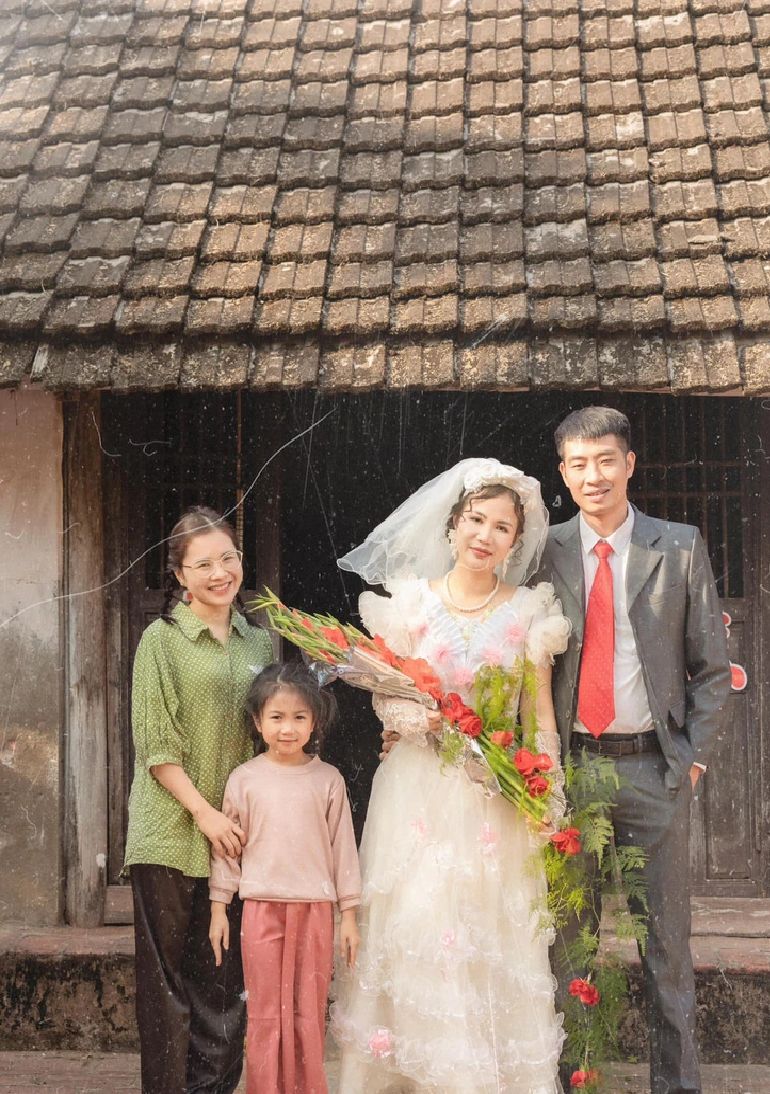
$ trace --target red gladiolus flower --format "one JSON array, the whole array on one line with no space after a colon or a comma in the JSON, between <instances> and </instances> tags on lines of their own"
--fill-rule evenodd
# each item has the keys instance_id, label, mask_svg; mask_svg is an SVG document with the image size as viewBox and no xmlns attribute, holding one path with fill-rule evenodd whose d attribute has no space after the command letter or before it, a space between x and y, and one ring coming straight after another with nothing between
<instances>
[{"instance_id":1,"label":"red gladiolus flower","mask_svg":"<svg viewBox=\"0 0 770 1094\"><path fill-rule=\"evenodd\" d=\"M548 754L540 753L535 758L536 770L542 773L547 772L553 768L553 762L551 758Z\"/></svg>"},{"instance_id":2,"label":"red gladiolus flower","mask_svg":"<svg viewBox=\"0 0 770 1094\"><path fill-rule=\"evenodd\" d=\"M525 779L532 775L536 769L536 758L532 752L523 748L518 751L514 757L514 763L519 772Z\"/></svg>"},{"instance_id":3,"label":"red gladiolus flower","mask_svg":"<svg viewBox=\"0 0 770 1094\"><path fill-rule=\"evenodd\" d=\"M471 711L462 715L457 722L458 727L461 732L473 738L478 737L482 731L483 726L481 718Z\"/></svg>"},{"instance_id":4,"label":"red gladiolus flower","mask_svg":"<svg viewBox=\"0 0 770 1094\"><path fill-rule=\"evenodd\" d=\"M550 784L548 780L542 776L538 775L533 775L526 778L526 782L528 793L533 797L539 797L546 793L550 788Z\"/></svg>"},{"instance_id":5,"label":"red gladiolus flower","mask_svg":"<svg viewBox=\"0 0 770 1094\"><path fill-rule=\"evenodd\" d=\"M581 851L580 834L579 829L573 828L567 828L555 833L550 836L550 841L556 846L557 850L566 855L573 855Z\"/></svg>"},{"instance_id":6,"label":"red gladiolus flower","mask_svg":"<svg viewBox=\"0 0 770 1094\"><path fill-rule=\"evenodd\" d=\"M570 1081L571 1087L575 1088L584 1089L595 1082L598 1078L598 1073L593 1070L586 1071L580 1070L576 1070L572 1075Z\"/></svg>"},{"instance_id":7,"label":"red gladiolus flower","mask_svg":"<svg viewBox=\"0 0 770 1094\"><path fill-rule=\"evenodd\" d=\"M457 723L461 717L469 713L473 713L467 705L463 701L457 693L450 693L444 696L442 707L442 713L447 720L451 723Z\"/></svg>"},{"instance_id":8,"label":"red gladiolus flower","mask_svg":"<svg viewBox=\"0 0 770 1094\"><path fill-rule=\"evenodd\" d=\"M396 656L390 649L380 635L375 634L372 640L377 652L370 650L370 652L375 653L375 657L379 655L384 662L391 666L396 667L397 660Z\"/></svg>"},{"instance_id":9,"label":"red gladiolus flower","mask_svg":"<svg viewBox=\"0 0 770 1094\"><path fill-rule=\"evenodd\" d=\"M443 707L444 699L443 693L440 687L433 685L426 687L426 693L431 696L438 705L439 708Z\"/></svg>"},{"instance_id":10,"label":"red gladiolus flower","mask_svg":"<svg viewBox=\"0 0 770 1094\"><path fill-rule=\"evenodd\" d=\"M569 986L569 993L580 998L581 1002L588 1006L594 1006L598 1004L600 998L599 993L595 986L582 979L573 979Z\"/></svg>"},{"instance_id":11,"label":"red gladiolus flower","mask_svg":"<svg viewBox=\"0 0 770 1094\"><path fill-rule=\"evenodd\" d=\"M509 731L497 731L491 734L490 739L491 742L500 746L501 748L506 749L510 746L514 738L514 734Z\"/></svg>"},{"instance_id":12,"label":"red gladiolus flower","mask_svg":"<svg viewBox=\"0 0 770 1094\"><path fill-rule=\"evenodd\" d=\"M336 627L321 627L320 631L327 640L342 650L346 650L350 647L347 640L341 629Z\"/></svg>"},{"instance_id":13,"label":"red gladiolus flower","mask_svg":"<svg viewBox=\"0 0 770 1094\"><path fill-rule=\"evenodd\" d=\"M401 671L411 679L420 691L427 693L429 688L440 688L441 682L439 678L427 661L421 658L407 658L402 659L398 665Z\"/></svg>"}]
</instances>

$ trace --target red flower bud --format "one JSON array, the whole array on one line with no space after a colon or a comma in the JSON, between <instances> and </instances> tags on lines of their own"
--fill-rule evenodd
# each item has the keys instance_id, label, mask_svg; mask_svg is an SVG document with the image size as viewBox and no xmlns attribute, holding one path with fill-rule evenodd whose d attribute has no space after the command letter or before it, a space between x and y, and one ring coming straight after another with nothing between
<instances>
[{"instance_id":1,"label":"red flower bud","mask_svg":"<svg viewBox=\"0 0 770 1094\"><path fill-rule=\"evenodd\" d=\"M536 766L536 758L530 750L523 748L518 751L514 757L514 763L521 775L525 778L529 777L535 772Z\"/></svg>"},{"instance_id":2,"label":"red flower bud","mask_svg":"<svg viewBox=\"0 0 770 1094\"><path fill-rule=\"evenodd\" d=\"M596 1082L598 1078L598 1073L593 1070L586 1071L580 1070L576 1070L572 1075L570 1081L571 1086L575 1088L584 1089L588 1086Z\"/></svg>"},{"instance_id":3,"label":"red flower bud","mask_svg":"<svg viewBox=\"0 0 770 1094\"><path fill-rule=\"evenodd\" d=\"M550 841L556 846L557 850L566 855L573 855L581 851L580 834L579 829L573 828L566 828L554 833L550 837Z\"/></svg>"},{"instance_id":4,"label":"red flower bud","mask_svg":"<svg viewBox=\"0 0 770 1094\"><path fill-rule=\"evenodd\" d=\"M595 986L583 979L573 979L569 986L569 993L580 998L581 1002L588 1006L594 1006L598 1004L600 997L599 993Z\"/></svg>"},{"instance_id":5,"label":"red flower bud","mask_svg":"<svg viewBox=\"0 0 770 1094\"><path fill-rule=\"evenodd\" d=\"M482 731L483 726L481 718L471 711L462 715L458 720L457 726L461 732L473 738L478 737Z\"/></svg>"},{"instance_id":6,"label":"red flower bud","mask_svg":"<svg viewBox=\"0 0 770 1094\"><path fill-rule=\"evenodd\" d=\"M514 738L514 734L509 731L496 731L490 735L490 741L495 744L499 745L501 748L506 749L510 746Z\"/></svg>"},{"instance_id":7,"label":"red flower bud","mask_svg":"<svg viewBox=\"0 0 770 1094\"><path fill-rule=\"evenodd\" d=\"M538 775L533 775L526 778L527 790L531 797L539 797L545 794L550 788L550 784L548 780L542 776Z\"/></svg>"}]
</instances>

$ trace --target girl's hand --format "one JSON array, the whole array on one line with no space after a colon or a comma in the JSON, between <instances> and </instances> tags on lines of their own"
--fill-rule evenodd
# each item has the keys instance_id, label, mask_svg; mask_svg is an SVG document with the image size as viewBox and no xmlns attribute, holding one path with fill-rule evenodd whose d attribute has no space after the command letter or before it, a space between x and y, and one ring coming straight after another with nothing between
<instances>
[{"instance_id":1,"label":"girl's hand","mask_svg":"<svg viewBox=\"0 0 770 1094\"><path fill-rule=\"evenodd\" d=\"M217 855L238 858L246 841L246 834L240 827L219 811L206 804L206 808L193 815L199 828L211 843L212 852Z\"/></svg>"},{"instance_id":2,"label":"girl's hand","mask_svg":"<svg viewBox=\"0 0 770 1094\"><path fill-rule=\"evenodd\" d=\"M359 942L359 933L356 921L356 908L352 908L342 912L340 930L340 952L343 959L350 968L354 968Z\"/></svg>"},{"instance_id":3,"label":"girl's hand","mask_svg":"<svg viewBox=\"0 0 770 1094\"><path fill-rule=\"evenodd\" d=\"M215 962L218 968L222 963L222 949L229 951L229 922L227 914L227 907L224 903L211 901L211 918L209 936L215 956Z\"/></svg>"}]
</instances>

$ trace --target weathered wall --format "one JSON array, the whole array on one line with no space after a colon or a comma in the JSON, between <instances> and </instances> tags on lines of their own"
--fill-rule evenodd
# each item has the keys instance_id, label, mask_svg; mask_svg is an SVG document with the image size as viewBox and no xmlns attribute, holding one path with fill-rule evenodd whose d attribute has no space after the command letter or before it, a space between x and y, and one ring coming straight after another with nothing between
<instances>
[{"instance_id":1,"label":"weathered wall","mask_svg":"<svg viewBox=\"0 0 770 1094\"><path fill-rule=\"evenodd\" d=\"M60 646L59 605L49 600L61 592L62 560L62 407L49 392L23 387L16 390L0 390L0 854L3 882L0 886L0 922L22 922L34 925L56 924L61 918L62 891L60 750L61 746L63 657Z\"/></svg>"}]
</instances>

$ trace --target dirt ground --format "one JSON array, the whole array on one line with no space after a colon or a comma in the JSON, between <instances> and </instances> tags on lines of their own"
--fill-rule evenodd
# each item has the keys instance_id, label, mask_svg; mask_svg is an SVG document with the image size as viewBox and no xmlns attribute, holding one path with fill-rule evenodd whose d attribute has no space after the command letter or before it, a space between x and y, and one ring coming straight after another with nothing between
<instances>
[{"instance_id":1,"label":"dirt ground","mask_svg":"<svg viewBox=\"0 0 770 1094\"><path fill-rule=\"evenodd\" d=\"M0 1052L0 1089L5 1094L140 1094L139 1055L129 1053L91 1054L60 1052ZM711 1065L704 1067L704 1094L770 1094L770 1067L757 1065ZM612 1068L612 1078L606 1085L607 1094L650 1094L646 1065L614 1064ZM329 1094L335 1094L338 1064L335 1059L328 1059ZM245 1092L245 1081L241 1082L238 1094Z\"/></svg>"}]
</instances>

